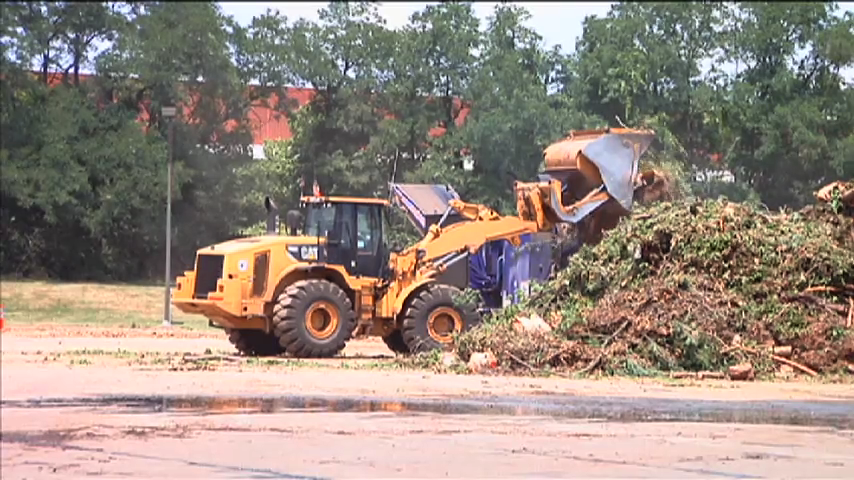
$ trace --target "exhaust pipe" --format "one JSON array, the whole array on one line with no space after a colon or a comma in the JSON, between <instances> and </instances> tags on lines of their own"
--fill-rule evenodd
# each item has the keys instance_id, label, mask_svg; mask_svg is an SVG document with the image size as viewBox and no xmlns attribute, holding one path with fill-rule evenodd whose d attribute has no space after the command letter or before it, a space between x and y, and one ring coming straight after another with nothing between
<instances>
[{"instance_id":1,"label":"exhaust pipe","mask_svg":"<svg viewBox=\"0 0 854 480\"><path fill-rule=\"evenodd\" d=\"M264 202L265 208L267 212L266 233L269 235L278 234L279 218L278 212L278 208L269 196L266 196Z\"/></svg>"},{"instance_id":2,"label":"exhaust pipe","mask_svg":"<svg viewBox=\"0 0 854 480\"><path fill-rule=\"evenodd\" d=\"M288 230L288 235L293 236L297 236L299 228L302 228L303 218L302 213L298 210L288 210L286 217L286 226Z\"/></svg>"}]
</instances>

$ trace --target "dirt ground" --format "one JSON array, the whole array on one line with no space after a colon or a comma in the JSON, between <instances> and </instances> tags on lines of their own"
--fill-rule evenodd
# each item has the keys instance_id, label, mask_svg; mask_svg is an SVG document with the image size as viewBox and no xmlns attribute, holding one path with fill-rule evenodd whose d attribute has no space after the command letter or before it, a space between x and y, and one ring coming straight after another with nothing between
<instances>
[{"instance_id":1,"label":"dirt ground","mask_svg":"<svg viewBox=\"0 0 854 480\"><path fill-rule=\"evenodd\" d=\"M634 421L612 422L551 417L489 414L465 415L408 411L342 412L302 409L264 413L235 410L203 411L139 411L117 405L83 406L68 402L51 405L13 403L42 398L94 398L106 395L311 395L374 396L399 399L546 398L582 399L596 397L677 400L687 403L716 400L726 402L765 401L829 402L854 408L854 387L850 384L647 380L627 379L585 380L438 374L397 368L381 340L353 341L342 358L313 362L278 360L214 361L202 364L186 361L186 355L231 355L231 348L221 331L193 331L30 326L13 328L0 334L2 349L2 478L263 478L610 477L683 478L703 477L748 478L771 477L847 478L854 469L854 430L809 426Z\"/></svg>"}]
</instances>

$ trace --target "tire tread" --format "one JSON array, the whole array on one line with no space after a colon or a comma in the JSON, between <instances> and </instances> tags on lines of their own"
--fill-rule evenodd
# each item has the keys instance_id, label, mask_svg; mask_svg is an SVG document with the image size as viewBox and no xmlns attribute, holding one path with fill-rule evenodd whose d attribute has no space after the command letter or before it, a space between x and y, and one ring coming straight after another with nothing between
<instances>
[{"instance_id":1,"label":"tire tread","mask_svg":"<svg viewBox=\"0 0 854 480\"><path fill-rule=\"evenodd\" d=\"M345 346L356 326L356 320L350 299L342 289L330 281L321 279L308 279L296 281L281 293L273 310L273 329L281 345L287 353L298 358L322 358L331 357L339 353ZM305 330L304 319L300 317L299 311L307 307L317 297L329 299L339 307L340 328L332 342L321 344L316 343Z\"/></svg>"}]
</instances>

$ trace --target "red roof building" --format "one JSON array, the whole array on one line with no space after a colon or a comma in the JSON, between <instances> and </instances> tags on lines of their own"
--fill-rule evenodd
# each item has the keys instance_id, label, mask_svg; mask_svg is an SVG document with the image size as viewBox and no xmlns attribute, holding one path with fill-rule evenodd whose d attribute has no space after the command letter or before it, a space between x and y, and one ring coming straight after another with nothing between
<instances>
[{"instance_id":1,"label":"red roof building","mask_svg":"<svg viewBox=\"0 0 854 480\"><path fill-rule=\"evenodd\" d=\"M281 90L275 88L265 100L252 106L248 114L248 119L251 125L253 141L253 157L258 158L264 158L263 151L263 146L266 141L288 139L292 138L293 134L290 128L287 116L280 112L286 109L280 108L281 98L276 90ZM311 101L316 92L311 88L285 87L287 101L290 108L301 108ZM470 112L470 108L462 105L461 99L454 99L455 125L461 126ZM62 84L66 79L63 73L49 73L48 85L55 86ZM443 135L447 128L437 125L428 132L431 137ZM140 122L147 122L148 118L147 111L143 107L139 117ZM89 74L80 74L80 82L90 81L94 76ZM33 72L34 75L42 75L37 72Z\"/></svg>"}]
</instances>

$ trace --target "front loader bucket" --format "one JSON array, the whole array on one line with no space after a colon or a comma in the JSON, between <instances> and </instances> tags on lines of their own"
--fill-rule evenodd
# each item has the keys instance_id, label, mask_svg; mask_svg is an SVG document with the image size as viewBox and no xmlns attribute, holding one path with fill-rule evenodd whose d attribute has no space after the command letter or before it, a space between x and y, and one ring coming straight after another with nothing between
<instances>
[{"instance_id":1,"label":"front loader bucket","mask_svg":"<svg viewBox=\"0 0 854 480\"><path fill-rule=\"evenodd\" d=\"M569 137L546 148L544 154L544 173L563 182L579 199L592 190L604 187L608 194L618 202L627 212L631 210L640 156L649 148L656 134L650 130L616 129L572 131Z\"/></svg>"}]
</instances>

